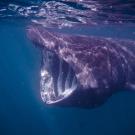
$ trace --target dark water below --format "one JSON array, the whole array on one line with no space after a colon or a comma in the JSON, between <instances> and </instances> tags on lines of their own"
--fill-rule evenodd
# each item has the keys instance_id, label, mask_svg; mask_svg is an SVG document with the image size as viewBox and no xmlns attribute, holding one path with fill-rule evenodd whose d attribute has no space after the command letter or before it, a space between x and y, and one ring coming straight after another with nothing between
<instances>
[{"instance_id":1,"label":"dark water below","mask_svg":"<svg viewBox=\"0 0 135 135\"><path fill-rule=\"evenodd\" d=\"M0 18L0 84L0 135L63 135L129 135L135 135L135 92L124 92L118 93L112 96L105 104L100 107L93 109L67 108L51 107L45 106L40 97L39 86L39 75L41 63L41 57L40 50L34 47L31 42L27 39L25 30L28 23L23 19ZM133 24L128 24L106 25L98 24L100 25L86 27L84 26L70 29L66 28L58 31L69 33L76 33L88 35L102 36L129 39L135 40L135 28Z\"/></svg>"}]
</instances>

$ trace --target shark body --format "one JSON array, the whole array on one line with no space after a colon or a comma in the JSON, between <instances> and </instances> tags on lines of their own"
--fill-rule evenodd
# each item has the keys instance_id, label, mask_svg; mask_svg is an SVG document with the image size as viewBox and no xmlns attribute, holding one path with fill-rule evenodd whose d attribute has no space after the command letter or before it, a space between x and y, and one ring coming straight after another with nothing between
<instances>
[{"instance_id":1,"label":"shark body","mask_svg":"<svg viewBox=\"0 0 135 135\"><path fill-rule=\"evenodd\" d=\"M135 90L135 42L128 40L121 40L109 38L89 36L75 35L71 35L59 33L47 30L41 26L33 26L35 25L29 27L27 31L29 39L35 44L41 47L43 51L43 59L41 73L41 96L43 100L46 104L53 105L73 106L82 107L94 107L99 105L103 103L110 96L114 93L118 91L127 89L130 90Z\"/></svg>"}]
</instances>

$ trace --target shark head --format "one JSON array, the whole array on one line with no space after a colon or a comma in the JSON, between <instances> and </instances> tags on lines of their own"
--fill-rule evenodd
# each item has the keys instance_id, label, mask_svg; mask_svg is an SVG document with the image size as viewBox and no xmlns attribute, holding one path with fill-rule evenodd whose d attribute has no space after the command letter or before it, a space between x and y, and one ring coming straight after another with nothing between
<instances>
[{"instance_id":1,"label":"shark head","mask_svg":"<svg viewBox=\"0 0 135 135\"><path fill-rule=\"evenodd\" d=\"M78 87L79 86L77 80L75 73L70 65L65 61L58 55L57 56L57 52L59 48L59 44L55 36L54 36L48 31L44 29L43 31L38 27L29 27L28 30L28 36L32 41L33 43L41 48L42 52L42 67L40 72L40 76L41 78L40 83L41 97L43 101L47 104L58 104L64 102L62 101L69 98L67 97L70 97Z\"/></svg>"}]
</instances>

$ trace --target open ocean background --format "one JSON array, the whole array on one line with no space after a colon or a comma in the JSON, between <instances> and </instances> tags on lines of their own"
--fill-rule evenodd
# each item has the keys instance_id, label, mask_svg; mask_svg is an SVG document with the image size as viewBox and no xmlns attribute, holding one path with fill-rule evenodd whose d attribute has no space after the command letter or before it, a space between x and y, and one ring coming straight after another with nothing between
<instances>
[{"instance_id":1,"label":"open ocean background","mask_svg":"<svg viewBox=\"0 0 135 135\"><path fill-rule=\"evenodd\" d=\"M29 21L22 17L17 17L13 15L10 18L5 15L10 14L10 11L2 13L6 16L5 18L0 15L0 135L135 135L135 92L130 92L126 91L115 94L104 104L98 108L92 109L71 108L49 107L45 106L43 102L40 97L39 84L40 78L39 74L41 65L41 54L40 50L33 45L28 39L26 35L26 27ZM100 24L95 26L81 27L70 29L66 29L60 30L69 33L76 33L88 35L111 37L135 40L135 25L122 24L108 25ZM5 5L1 4L4 7L6 7L6 0L5 1ZM25 1L26 3L30 1Z\"/></svg>"}]
</instances>

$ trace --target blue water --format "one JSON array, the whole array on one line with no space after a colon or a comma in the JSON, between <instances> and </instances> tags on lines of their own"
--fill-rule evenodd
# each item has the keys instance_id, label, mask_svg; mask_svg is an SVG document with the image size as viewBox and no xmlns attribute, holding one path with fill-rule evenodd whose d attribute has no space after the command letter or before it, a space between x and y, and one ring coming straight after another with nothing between
<instances>
[{"instance_id":1,"label":"blue water","mask_svg":"<svg viewBox=\"0 0 135 135\"><path fill-rule=\"evenodd\" d=\"M98 108L92 109L71 108L49 107L45 106L40 96L39 85L40 78L39 74L41 65L41 54L40 50L33 45L28 39L26 35L26 27L29 22L23 19L17 18L16 21L13 17L4 19L0 17L0 135L135 135L135 92L123 92L115 94L104 104ZM135 40L135 28L133 24L104 25L100 24L99 25L86 27L84 26L78 28L74 28L70 29L66 28L58 31L70 33L76 33L88 35L101 36L129 39Z\"/></svg>"}]
</instances>

